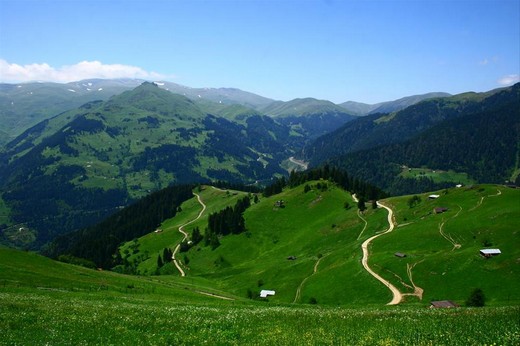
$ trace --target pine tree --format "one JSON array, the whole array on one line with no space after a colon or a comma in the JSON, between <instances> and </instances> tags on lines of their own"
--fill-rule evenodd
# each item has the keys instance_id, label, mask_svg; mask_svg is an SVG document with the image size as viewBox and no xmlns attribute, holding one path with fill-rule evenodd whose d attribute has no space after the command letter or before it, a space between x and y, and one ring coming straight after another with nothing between
<instances>
[{"instance_id":1,"label":"pine tree","mask_svg":"<svg viewBox=\"0 0 520 346\"><path fill-rule=\"evenodd\" d=\"M161 257L161 255L158 255L157 263L157 267L159 270L159 268L163 267L164 263Z\"/></svg>"},{"instance_id":2,"label":"pine tree","mask_svg":"<svg viewBox=\"0 0 520 346\"><path fill-rule=\"evenodd\" d=\"M358 208L362 213L365 209L366 210L365 200L364 197L360 197L358 201Z\"/></svg>"}]
</instances>

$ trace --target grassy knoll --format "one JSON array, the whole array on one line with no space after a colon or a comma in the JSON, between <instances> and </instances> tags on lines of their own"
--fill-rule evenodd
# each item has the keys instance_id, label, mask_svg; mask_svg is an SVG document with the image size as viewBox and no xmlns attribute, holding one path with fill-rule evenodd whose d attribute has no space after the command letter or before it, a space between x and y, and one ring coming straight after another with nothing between
<instances>
[{"instance_id":1,"label":"grassy knoll","mask_svg":"<svg viewBox=\"0 0 520 346\"><path fill-rule=\"evenodd\" d=\"M220 238L221 245L215 250L200 244L184 254L189 260L187 268L188 281L210 285L238 296L256 298L261 289L276 290L276 295L268 298L271 303L305 303L316 302L320 305L364 306L368 304L381 305L391 300L390 291L366 272L361 265L361 243L369 237L383 231L388 227L386 210L368 208L360 218L350 194L329 183L326 190L318 189L318 182L310 182L311 190L305 193L304 186L285 190L282 194L262 199L245 211L247 232ZM441 197L436 200L428 200L428 194L421 195L421 202L412 208L408 206L409 195L383 201L394 209L398 226L394 232L376 239L370 247L370 266L406 294L414 293L413 283L424 290L423 297L407 296L403 302L425 306L432 300L451 299L462 305L473 289L478 287L484 290L489 304L502 305L517 304L520 300L516 280L520 277L517 264L519 236L514 230L520 219L516 206L520 191L488 185L440 191ZM183 205L183 211L173 219L165 221L161 235L152 233L139 240L139 252L160 253L167 243L172 249L183 237L177 232L178 226L196 217L201 207L194 198ZM241 194L227 193L211 188L206 188L200 194L209 208L205 215L233 204ZM504 253L500 256L486 260L477 253L481 247L499 247ZM156 268L156 254L140 265L140 273L153 273ZM204 217L185 228L190 232L197 225L203 232L208 220ZM449 208L444 214L432 213L435 207ZM407 258L395 258L394 252L406 252ZM285 200L283 209L275 205L276 200ZM161 273L178 274L173 267ZM352 207L347 211L344 206L346 200ZM168 276L161 276L161 280L167 280Z\"/></svg>"},{"instance_id":2,"label":"grassy knoll","mask_svg":"<svg viewBox=\"0 0 520 346\"><path fill-rule=\"evenodd\" d=\"M372 255L370 261L384 277L398 285L403 292L413 292L412 285L407 272L407 266L415 265L412 271L413 282L424 290L423 301L449 299L464 303L472 290L477 287L483 289L489 304L520 304L519 280L520 270L518 263L520 256L520 235L518 228L520 217L518 206L520 191L500 186L483 185L469 188L455 188L438 192L440 198L430 201L427 194L420 195L421 203L411 208L408 204L409 196L389 199L387 203L395 210L398 227L393 233L381 237L374 241L371 250ZM503 253L499 256L486 259L478 254L481 248L499 248ZM437 207L448 208L446 212L439 214L432 212ZM398 258L394 256L395 251L406 253L407 258Z\"/></svg>"},{"instance_id":3,"label":"grassy knoll","mask_svg":"<svg viewBox=\"0 0 520 346\"><path fill-rule=\"evenodd\" d=\"M455 184L462 184L467 185L474 184L474 181L465 173L461 173L453 171L447 171L437 170L426 168L412 168L404 167L400 175L406 178L412 178L417 179L423 177L427 178L431 178L435 183L446 182L452 182Z\"/></svg>"},{"instance_id":4,"label":"grassy knoll","mask_svg":"<svg viewBox=\"0 0 520 346\"><path fill-rule=\"evenodd\" d=\"M357 209L353 207L347 211L344 207L345 200L352 206L356 206L349 194L329 183L326 190L317 189L318 182L311 182L312 190L306 193L303 186L292 189L288 189L281 194L267 198L261 198L258 204L252 205L245 213L247 233L222 237L220 246L216 250L201 245L191 249L188 253L190 270L188 275L212 280L220 287L240 296L251 295L256 298L260 289L273 289L278 293L269 299L272 303L307 303L313 298L322 304L347 304L372 303L384 301L390 297L389 292L370 277L359 264L361 257L360 243L367 237L384 228L386 216L383 210L367 211L368 225L362 236L358 239L364 224L357 215ZM284 199L284 208L276 207L275 201ZM291 256L295 256L296 260L287 260ZM320 261L314 274L314 266ZM299 287L300 294L296 295Z\"/></svg>"}]
</instances>

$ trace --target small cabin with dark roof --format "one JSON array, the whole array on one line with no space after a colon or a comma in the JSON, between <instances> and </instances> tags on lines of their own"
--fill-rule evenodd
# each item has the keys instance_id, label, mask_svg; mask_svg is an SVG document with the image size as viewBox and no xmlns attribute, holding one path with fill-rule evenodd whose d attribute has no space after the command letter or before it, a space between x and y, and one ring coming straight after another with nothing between
<instances>
[{"instance_id":1,"label":"small cabin with dark roof","mask_svg":"<svg viewBox=\"0 0 520 346\"><path fill-rule=\"evenodd\" d=\"M448 211L448 208L442 207L437 207L435 208L434 209L434 213L436 214L440 214L445 212Z\"/></svg>"},{"instance_id":2,"label":"small cabin with dark roof","mask_svg":"<svg viewBox=\"0 0 520 346\"><path fill-rule=\"evenodd\" d=\"M406 257L406 254L405 253L397 252L393 255L397 256L395 257L404 258Z\"/></svg>"},{"instance_id":3,"label":"small cabin with dark roof","mask_svg":"<svg viewBox=\"0 0 520 346\"><path fill-rule=\"evenodd\" d=\"M432 301L430 307L431 308L455 308L459 306L459 305L454 302L450 300L443 300L441 301Z\"/></svg>"}]
</instances>

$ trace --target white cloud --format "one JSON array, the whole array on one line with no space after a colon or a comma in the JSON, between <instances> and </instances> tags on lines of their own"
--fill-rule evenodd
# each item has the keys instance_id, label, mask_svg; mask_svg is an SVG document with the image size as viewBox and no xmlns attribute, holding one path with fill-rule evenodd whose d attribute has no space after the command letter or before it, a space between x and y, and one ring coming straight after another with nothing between
<instances>
[{"instance_id":1,"label":"white cloud","mask_svg":"<svg viewBox=\"0 0 520 346\"><path fill-rule=\"evenodd\" d=\"M165 76L155 72L148 72L139 67L119 64L104 64L98 61L83 61L73 65L67 65L56 68L49 65L47 63L22 65L8 63L7 61L0 59L0 82L7 82L47 81L54 82L59 82L63 83L93 78L109 79L122 78L149 79L164 79Z\"/></svg>"},{"instance_id":2,"label":"white cloud","mask_svg":"<svg viewBox=\"0 0 520 346\"><path fill-rule=\"evenodd\" d=\"M503 86L507 86L520 82L520 75L518 74L512 74L504 76L497 81L498 83L499 84Z\"/></svg>"}]
</instances>

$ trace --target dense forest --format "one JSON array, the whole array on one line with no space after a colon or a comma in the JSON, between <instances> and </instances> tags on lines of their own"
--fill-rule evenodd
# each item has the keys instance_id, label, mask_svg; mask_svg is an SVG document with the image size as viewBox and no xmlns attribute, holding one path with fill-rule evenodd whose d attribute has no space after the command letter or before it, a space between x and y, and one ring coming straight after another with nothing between
<instances>
[{"instance_id":1,"label":"dense forest","mask_svg":"<svg viewBox=\"0 0 520 346\"><path fill-rule=\"evenodd\" d=\"M195 185L175 185L151 194L93 226L58 237L43 250L44 254L55 258L64 254L89 260L95 263L98 267L111 268L121 262L120 256L116 256L118 246L122 243L139 237L154 230L164 220L175 216L178 208L182 203L193 196L192 191Z\"/></svg>"},{"instance_id":2,"label":"dense forest","mask_svg":"<svg viewBox=\"0 0 520 346\"><path fill-rule=\"evenodd\" d=\"M337 184L342 188L367 200L378 200L387 196L386 192L371 184L354 177L342 169L334 166L324 165L324 166L300 172L291 171L290 175L288 179L284 177L278 179L272 184L268 186L264 189L263 194L266 197L280 193L285 186L294 187L303 184L306 182L320 179L329 180Z\"/></svg>"},{"instance_id":3,"label":"dense forest","mask_svg":"<svg viewBox=\"0 0 520 346\"><path fill-rule=\"evenodd\" d=\"M487 110L468 114L459 118L442 122L428 131L402 143L393 144L348 154L339 158L330 160L330 164L348 170L352 174L378 186L395 195L421 192L445 187L447 183L435 183L428 178L416 179L399 177L402 165L413 167L428 167L433 169L452 170L466 173L476 181L486 183L506 183L510 178L517 167L520 147L520 85L515 85L510 92L501 92L489 97L487 102L497 105Z\"/></svg>"},{"instance_id":4,"label":"dense forest","mask_svg":"<svg viewBox=\"0 0 520 346\"><path fill-rule=\"evenodd\" d=\"M319 138L304 149L303 155L315 166L327 161L349 153L371 149L408 141L421 134L427 135L431 129L440 124L458 119L458 121L463 127L468 116L484 112L489 113L491 117L494 112L509 108L510 112L518 108L520 83L509 88L493 90L487 93L469 93L448 97L430 99L416 104L394 113L386 114L375 114L363 117L348 123L335 131Z\"/></svg>"}]
</instances>

